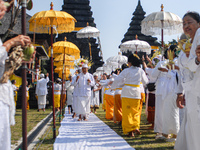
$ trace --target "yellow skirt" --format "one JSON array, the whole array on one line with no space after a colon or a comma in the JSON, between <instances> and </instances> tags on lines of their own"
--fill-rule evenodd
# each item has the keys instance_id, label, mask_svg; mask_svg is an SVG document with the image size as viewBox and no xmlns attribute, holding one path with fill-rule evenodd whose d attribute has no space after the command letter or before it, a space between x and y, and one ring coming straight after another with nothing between
<instances>
[{"instance_id":1,"label":"yellow skirt","mask_svg":"<svg viewBox=\"0 0 200 150\"><path fill-rule=\"evenodd\" d=\"M123 133L126 134L130 132L140 128L140 99L134 99L122 97L122 113L123 111L122 118L122 125Z\"/></svg>"},{"instance_id":2,"label":"yellow skirt","mask_svg":"<svg viewBox=\"0 0 200 150\"><path fill-rule=\"evenodd\" d=\"M16 107L17 101L17 96L18 92L16 91L14 91L15 93L14 99L15 103L15 107Z\"/></svg>"},{"instance_id":3,"label":"yellow skirt","mask_svg":"<svg viewBox=\"0 0 200 150\"><path fill-rule=\"evenodd\" d=\"M112 95L107 95L106 93L105 97L106 95L105 99L106 97L106 119L113 119L113 115L114 105L114 96Z\"/></svg>"},{"instance_id":4,"label":"yellow skirt","mask_svg":"<svg viewBox=\"0 0 200 150\"><path fill-rule=\"evenodd\" d=\"M105 110L106 110L106 102L105 95L105 91L109 89L110 88L105 88L104 91L103 100L102 109Z\"/></svg>"},{"instance_id":5,"label":"yellow skirt","mask_svg":"<svg viewBox=\"0 0 200 150\"><path fill-rule=\"evenodd\" d=\"M60 99L61 95L60 94L58 95L54 94L54 104L55 108L59 108L60 106Z\"/></svg>"},{"instance_id":6,"label":"yellow skirt","mask_svg":"<svg viewBox=\"0 0 200 150\"><path fill-rule=\"evenodd\" d=\"M118 121L122 121L122 110L121 95L120 94L116 94L114 97L114 117L113 118L114 122Z\"/></svg>"},{"instance_id":7,"label":"yellow skirt","mask_svg":"<svg viewBox=\"0 0 200 150\"><path fill-rule=\"evenodd\" d=\"M29 103L29 92L28 90L27 102L27 110L31 109L30 108Z\"/></svg>"},{"instance_id":8,"label":"yellow skirt","mask_svg":"<svg viewBox=\"0 0 200 150\"><path fill-rule=\"evenodd\" d=\"M141 93L141 97L140 106L140 118L141 116L143 104L144 101L145 103L145 93Z\"/></svg>"}]
</instances>

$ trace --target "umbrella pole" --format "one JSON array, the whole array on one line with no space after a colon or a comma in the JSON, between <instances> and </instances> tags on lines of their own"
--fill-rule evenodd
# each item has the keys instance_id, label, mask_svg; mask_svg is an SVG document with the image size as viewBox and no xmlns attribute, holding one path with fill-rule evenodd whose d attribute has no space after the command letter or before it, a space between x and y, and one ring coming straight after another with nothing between
<instances>
[{"instance_id":1,"label":"umbrella pole","mask_svg":"<svg viewBox=\"0 0 200 150\"><path fill-rule=\"evenodd\" d=\"M90 59L92 62L92 56L91 45L89 40L91 39L88 37L89 49L90 55ZM91 65L91 73L93 73L93 67Z\"/></svg>"},{"instance_id":2,"label":"umbrella pole","mask_svg":"<svg viewBox=\"0 0 200 150\"><path fill-rule=\"evenodd\" d=\"M163 30L163 20L161 20L162 27L161 32L161 36L162 46L164 49L164 43Z\"/></svg>"},{"instance_id":3,"label":"umbrella pole","mask_svg":"<svg viewBox=\"0 0 200 150\"><path fill-rule=\"evenodd\" d=\"M62 111L62 107L63 97L64 97L63 93L64 89L63 91L64 85L64 71L65 67L64 69L65 65L64 67L65 63L65 51L64 49L64 53L63 64L62 77L62 87L61 94L60 105L60 109L59 122L61 122Z\"/></svg>"},{"instance_id":4,"label":"umbrella pole","mask_svg":"<svg viewBox=\"0 0 200 150\"><path fill-rule=\"evenodd\" d=\"M56 132L55 117L55 112L54 97L54 83L53 68L53 27L51 27L51 74L52 88L52 96L53 110L53 139L57 138L56 137Z\"/></svg>"},{"instance_id":5,"label":"umbrella pole","mask_svg":"<svg viewBox=\"0 0 200 150\"><path fill-rule=\"evenodd\" d=\"M22 129L23 143L22 148L23 146L23 150L27 150L27 105L26 88L26 80L27 82L26 75L26 63L23 63L22 66ZM22 34L25 35L26 35L26 0L22 0L21 2L22 6Z\"/></svg>"},{"instance_id":6,"label":"umbrella pole","mask_svg":"<svg viewBox=\"0 0 200 150\"><path fill-rule=\"evenodd\" d=\"M53 111L53 139L57 138L56 137L56 132L55 117L55 112L54 97L54 79L53 64L53 27L51 24L51 74L52 88L52 97ZM53 10L53 3L51 2L50 6L51 6L50 10ZM50 21L52 21L51 19Z\"/></svg>"}]
</instances>

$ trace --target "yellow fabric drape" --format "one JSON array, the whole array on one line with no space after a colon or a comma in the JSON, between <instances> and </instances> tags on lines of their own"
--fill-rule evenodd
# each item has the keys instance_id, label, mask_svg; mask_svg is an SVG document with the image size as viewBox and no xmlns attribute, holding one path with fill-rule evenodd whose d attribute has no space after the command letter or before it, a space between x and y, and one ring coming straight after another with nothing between
<instances>
[{"instance_id":1,"label":"yellow fabric drape","mask_svg":"<svg viewBox=\"0 0 200 150\"><path fill-rule=\"evenodd\" d=\"M114 122L118 121L122 121L122 107L121 98L121 94L116 94L114 97L114 114L113 118Z\"/></svg>"},{"instance_id":2,"label":"yellow fabric drape","mask_svg":"<svg viewBox=\"0 0 200 150\"><path fill-rule=\"evenodd\" d=\"M145 93L141 93L141 97L140 106L140 119L141 117L142 112L143 102L145 102Z\"/></svg>"},{"instance_id":3,"label":"yellow fabric drape","mask_svg":"<svg viewBox=\"0 0 200 150\"><path fill-rule=\"evenodd\" d=\"M29 96L30 98L29 93L29 91L27 91L27 110L31 109L30 108L29 103Z\"/></svg>"},{"instance_id":4,"label":"yellow fabric drape","mask_svg":"<svg viewBox=\"0 0 200 150\"><path fill-rule=\"evenodd\" d=\"M104 110L106 110L106 104L105 95L105 91L109 89L110 88L104 88L103 103L102 106L103 111Z\"/></svg>"},{"instance_id":5,"label":"yellow fabric drape","mask_svg":"<svg viewBox=\"0 0 200 150\"><path fill-rule=\"evenodd\" d=\"M14 74L13 73L10 77L10 81L15 80L16 80L16 84L14 84L18 87L20 87L22 84L22 78L18 76L17 76Z\"/></svg>"},{"instance_id":6,"label":"yellow fabric drape","mask_svg":"<svg viewBox=\"0 0 200 150\"><path fill-rule=\"evenodd\" d=\"M55 94L54 95L54 104L55 108L59 108L60 106L60 96L62 95L58 94L59 95Z\"/></svg>"},{"instance_id":7,"label":"yellow fabric drape","mask_svg":"<svg viewBox=\"0 0 200 150\"><path fill-rule=\"evenodd\" d=\"M122 98L122 119L123 117L122 121L122 125L123 133L126 134L130 132L140 128L140 99L134 99L123 97Z\"/></svg>"},{"instance_id":8,"label":"yellow fabric drape","mask_svg":"<svg viewBox=\"0 0 200 150\"><path fill-rule=\"evenodd\" d=\"M15 107L16 107L17 101L17 96L18 92L16 91L14 91L15 93L14 99L15 103Z\"/></svg>"},{"instance_id":9,"label":"yellow fabric drape","mask_svg":"<svg viewBox=\"0 0 200 150\"><path fill-rule=\"evenodd\" d=\"M106 106L106 119L113 119L114 104L114 95L109 95L105 94Z\"/></svg>"},{"instance_id":10,"label":"yellow fabric drape","mask_svg":"<svg viewBox=\"0 0 200 150\"><path fill-rule=\"evenodd\" d=\"M140 85L130 84L124 84L127 86L136 87L140 87Z\"/></svg>"}]
</instances>

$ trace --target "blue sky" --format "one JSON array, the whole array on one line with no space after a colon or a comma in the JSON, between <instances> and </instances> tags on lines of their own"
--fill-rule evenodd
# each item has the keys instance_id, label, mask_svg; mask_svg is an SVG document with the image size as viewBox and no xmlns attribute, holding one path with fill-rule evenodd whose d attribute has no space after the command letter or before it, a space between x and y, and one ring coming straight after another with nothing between
<instances>
[{"instance_id":1,"label":"blue sky","mask_svg":"<svg viewBox=\"0 0 200 150\"><path fill-rule=\"evenodd\" d=\"M108 57L117 55L119 51L118 47L121 43L121 41L124 37L124 35L129 27L129 23L131 22L132 14L135 10L139 0L90 0L90 5L92 8L94 20L95 24L96 22L97 27L100 31L100 37L103 54L104 62ZM184 0L141 0L141 4L143 8L146 13L146 17L149 13L160 11L161 4L165 5L164 6L164 11L176 13L180 18L188 11L195 11L199 12L200 0L192 0L188 1ZM54 10L61 10L64 3L63 0L33 0L33 8L31 11L27 11L28 14L32 15L40 11L45 10L49 10L50 6L50 2L54 2ZM165 36L164 39L165 42L171 41L173 39L177 39L178 35L171 36ZM161 36L156 36L159 41Z\"/></svg>"}]
</instances>

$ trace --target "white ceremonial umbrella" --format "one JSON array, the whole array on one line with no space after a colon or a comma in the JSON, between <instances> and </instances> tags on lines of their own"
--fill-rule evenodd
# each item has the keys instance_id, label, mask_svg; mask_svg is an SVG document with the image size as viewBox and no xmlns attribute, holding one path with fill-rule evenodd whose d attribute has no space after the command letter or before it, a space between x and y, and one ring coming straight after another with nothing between
<instances>
[{"instance_id":1,"label":"white ceremonial umbrella","mask_svg":"<svg viewBox=\"0 0 200 150\"><path fill-rule=\"evenodd\" d=\"M98 67L96 70L96 72L102 72L103 71L103 67Z\"/></svg>"},{"instance_id":2,"label":"white ceremonial umbrella","mask_svg":"<svg viewBox=\"0 0 200 150\"><path fill-rule=\"evenodd\" d=\"M95 37L99 37L100 33L100 32L97 28L89 26L89 23L87 23L87 27L84 28L80 30L76 33L77 38L88 38L88 43L89 41L89 39ZM92 59L91 44L89 43L90 58L91 61Z\"/></svg>"},{"instance_id":3,"label":"white ceremonial umbrella","mask_svg":"<svg viewBox=\"0 0 200 150\"><path fill-rule=\"evenodd\" d=\"M96 70L97 73L99 74L103 74L104 72L104 68L102 67L98 67Z\"/></svg>"},{"instance_id":4,"label":"white ceremonial umbrella","mask_svg":"<svg viewBox=\"0 0 200 150\"><path fill-rule=\"evenodd\" d=\"M132 53L136 52L137 53L138 51L147 52L145 53L150 54L151 52L151 46L145 41L138 40L137 35L136 36L136 40L130 40L125 42L120 45L120 50L123 52L131 51Z\"/></svg>"},{"instance_id":5,"label":"white ceremonial umbrella","mask_svg":"<svg viewBox=\"0 0 200 150\"><path fill-rule=\"evenodd\" d=\"M128 62L128 60L127 56L122 55L120 52L119 52L117 56L113 56L108 58L106 61L108 65L112 66L112 69L116 68L114 69L118 68L123 64Z\"/></svg>"},{"instance_id":6,"label":"white ceremonial umbrella","mask_svg":"<svg viewBox=\"0 0 200 150\"><path fill-rule=\"evenodd\" d=\"M112 66L108 65L109 64L104 64L103 67L104 73L110 74L112 70Z\"/></svg>"},{"instance_id":7,"label":"white ceremonial umbrella","mask_svg":"<svg viewBox=\"0 0 200 150\"><path fill-rule=\"evenodd\" d=\"M181 33L183 32L182 25L182 20L180 17L173 13L169 12L164 12L163 9L164 7L162 3L161 7L161 11L159 12L154 12L150 14L145 18L142 20L141 25L141 33L145 34L146 35L161 35L162 44L162 48L164 46L163 43L163 34L168 35L176 34Z\"/></svg>"}]
</instances>

